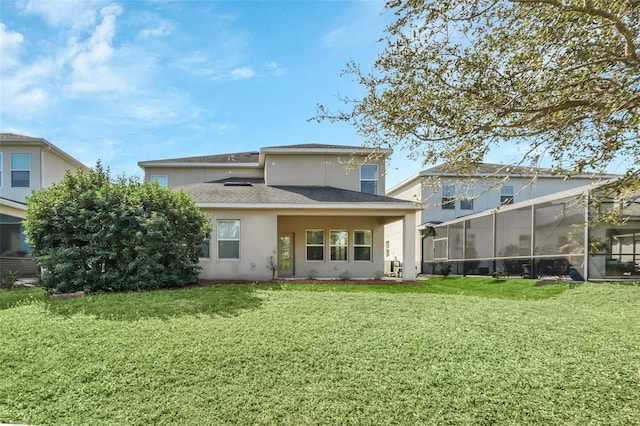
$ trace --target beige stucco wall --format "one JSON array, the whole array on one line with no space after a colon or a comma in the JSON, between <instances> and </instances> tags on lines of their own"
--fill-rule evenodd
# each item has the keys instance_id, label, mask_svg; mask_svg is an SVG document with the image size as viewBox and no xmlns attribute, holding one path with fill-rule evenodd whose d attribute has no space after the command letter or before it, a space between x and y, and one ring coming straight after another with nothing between
<instances>
[{"instance_id":1,"label":"beige stucco wall","mask_svg":"<svg viewBox=\"0 0 640 426\"><path fill-rule=\"evenodd\" d=\"M183 168L173 167L147 167L145 170L145 180L149 182L151 175L164 175L168 177L168 187L174 187L189 184L207 182L229 178L261 178L264 176L262 168L256 167L237 167L223 168L201 167L187 167Z\"/></svg>"},{"instance_id":2,"label":"beige stucco wall","mask_svg":"<svg viewBox=\"0 0 640 426\"><path fill-rule=\"evenodd\" d=\"M201 278L208 279L253 280L263 280L271 278L271 272L265 267L267 257L275 253L277 242L277 215L275 211L262 211L258 214L250 210L204 210L205 214L210 214L213 227L210 245L210 259L202 259L200 263L202 267ZM240 260L218 260L217 237L216 223L217 219L240 219Z\"/></svg>"},{"instance_id":3,"label":"beige stucco wall","mask_svg":"<svg viewBox=\"0 0 640 426\"><path fill-rule=\"evenodd\" d=\"M23 203L32 190L39 190L61 180L64 176L66 170L76 171L78 166L76 163L72 163L61 157L54 152L46 148L36 145L24 145L7 143L3 143L0 149L2 153L2 186L0 189L1 197ZM30 154L30 188L11 188L11 153L26 153Z\"/></svg>"},{"instance_id":4,"label":"beige stucco wall","mask_svg":"<svg viewBox=\"0 0 640 426\"><path fill-rule=\"evenodd\" d=\"M40 148L36 146L23 146L3 144L0 151L2 154L2 186L0 190L3 198L24 203L27 196L30 195L32 190L37 190L41 188L41 171ZM11 188L11 153L25 153L30 154L30 188Z\"/></svg>"},{"instance_id":5,"label":"beige stucco wall","mask_svg":"<svg viewBox=\"0 0 640 426\"><path fill-rule=\"evenodd\" d=\"M348 155L322 154L310 154L268 154L265 158L265 180L268 185L308 185L329 186L356 191L360 191L360 171L358 163L364 160L364 155L351 164L352 158ZM385 187L385 176L384 161L380 160L378 164L378 194L383 196Z\"/></svg>"},{"instance_id":6,"label":"beige stucco wall","mask_svg":"<svg viewBox=\"0 0 640 426\"><path fill-rule=\"evenodd\" d=\"M74 172L77 170L77 165L69 163L69 162L48 150L43 150L42 153L43 164L42 171L42 182L44 188L54 183L62 180L67 170Z\"/></svg>"},{"instance_id":7,"label":"beige stucco wall","mask_svg":"<svg viewBox=\"0 0 640 426\"><path fill-rule=\"evenodd\" d=\"M210 258L201 260L201 279L247 280L271 280L271 272L266 266L268 256L276 254L278 234L294 234L294 277L307 278L310 270L315 269L317 278L339 278L347 269L353 278L373 278L377 271L383 271L384 265L384 224L396 220L401 220L403 216L384 216L380 213L359 211L341 212L326 211L327 216L321 216L319 211L262 209L258 210L234 209L205 209L204 212L210 215L213 226L210 245ZM216 223L218 219L240 219L240 260L218 260ZM373 230L372 262L353 262L353 230ZM325 260L321 262L306 262L306 229L325 229ZM349 260L345 262L330 261L329 230L349 230L348 255Z\"/></svg>"},{"instance_id":8,"label":"beige stucco wall","mask_svg":"<svg viewBox=\"0 0 640 426\"><path fill-rule=\"evenodd\" d=\"M383 249L384 227L380 217L330 216L326 217L300 216L279 216L278 221L278 234L294 234L294 261L295 267L294 276L307 278L310 270L315 270L317 278L338 278L347 271L355 278L373 278L377 271L383 271ZM354 230L368 230L372 230L373 241L372 248L372 262L353 261ZM307 229L323 229L325 233L324 261L306 261L306 233ZM348 230L348 261L330 261L329 233L332 230Z\"/></svg>"}]
</instances>

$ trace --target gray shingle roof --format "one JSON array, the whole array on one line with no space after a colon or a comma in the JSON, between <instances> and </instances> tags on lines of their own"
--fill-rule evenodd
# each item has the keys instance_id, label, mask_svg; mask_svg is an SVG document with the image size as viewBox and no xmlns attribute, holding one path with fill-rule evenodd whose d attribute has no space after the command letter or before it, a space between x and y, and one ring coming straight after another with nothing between
<instances>
[{"instance_id":1,"label":"gray shingle roof","mask_svg":"<svg viewBox=\"0 0 640 426\"><path fill-rule=\"evenodd\" d=\"M0 140L3 139L33 139L32 137L28 136L10 133L0 133Z\"/></svg>"},{"instance_id":2,"label":"gray shingle roof","mask_svg":"<svg viewBox=\"0 0 640 426\"><path fill-rule=\"evenodd\" d=\"M298 144L290 145L276 146L264 147L264 149L289 149L287 148L296 149L345 149L349 150L370 149L365 147L360 146L340 145L323 144L313 143L308 143L306 144Z\"/></svg>"},{"instance_id":3,"label":"gray shingle roof","mask_svg":"<svg viewBox=\"0 0 640 426\"><path fill-rule=\"evenodd\" d=\"M232 153L211 155L188 157L158 160L154 160L151 162L160 164L165 163L212 163L216 164L223 163L258 163L259 159L259 152L255 151L249 152Z\"/></svg>"},{"instance_id":4,"label":"gray shingle roof","mask_svg":"<svg viewBox=\"0 0 640 426\"><path fill-rule=\"evenodd\" d=\"M532 175L538 173L546 174L551 173L551 169L546 168L526 167L502 164L484 163L480 163L469 167L465 174L470 176L479 175L505 175L510 172L513 175ZM448 174L460 175L448 164L443 164L427 169L420 173L421 175Z\"/></svg>"},{"instance_id":5,"label":"gray shingle roof","mask_svg":"<svg viewBox=\"0 0 640 426\"><path fill-rule=\"evenodd\" d=\"M174 190L182 190L195 199L196 203L213 204L245 204L249 205L262 204L291 205L316 205L320 207L327 204L334 206L342 204L364 204L388 205L400 202L402 208L412 208L412 202L384 196L369 194L326 186L267 186L258 179L237 179L233 181L222 181L199 183L175 187ZM241 184L244 180L247 184Z\"/></svg>"}]
</instances>

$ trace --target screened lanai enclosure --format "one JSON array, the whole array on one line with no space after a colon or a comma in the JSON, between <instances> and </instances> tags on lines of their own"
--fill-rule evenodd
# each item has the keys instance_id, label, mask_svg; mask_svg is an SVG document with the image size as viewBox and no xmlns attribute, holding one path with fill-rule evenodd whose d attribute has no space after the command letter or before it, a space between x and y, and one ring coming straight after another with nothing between
<instances>
[{"instance_id":1,"label":"screened lanai enclosure","mask_svg":"<svg viewBox=\"0 0 640 426\"><path fill-rule=\"evenodd\" d=\"M422 273L439 274L443 266L449 264L453 275L492 275L496 273L510 277L517 276L528 278L560 278L572 276L576 279L605 280L640 279L640 196L632 202L623 204L608 199L596 207L587 208L587 191L583 188L507 206L439 224L426 224L422 226ZM622 222L594 224L597 212L614 211L622 218Z\"/></svg>"}]
</instances>

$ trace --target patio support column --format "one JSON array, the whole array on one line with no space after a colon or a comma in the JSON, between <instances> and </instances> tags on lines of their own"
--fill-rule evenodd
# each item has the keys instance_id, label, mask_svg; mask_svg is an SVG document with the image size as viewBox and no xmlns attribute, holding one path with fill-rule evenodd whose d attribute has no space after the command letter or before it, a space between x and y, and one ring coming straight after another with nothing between
<instances>
[{"instance_id":1,"label":"patio support column","mask_svg":"<svg viewBox=\"0 0 640 426\"><path fill-rule=\"evenodd\" d=\"M416 277L416 213L405 214L403 221L403 281L415 281Z\"/></svg>"}]
</instances>

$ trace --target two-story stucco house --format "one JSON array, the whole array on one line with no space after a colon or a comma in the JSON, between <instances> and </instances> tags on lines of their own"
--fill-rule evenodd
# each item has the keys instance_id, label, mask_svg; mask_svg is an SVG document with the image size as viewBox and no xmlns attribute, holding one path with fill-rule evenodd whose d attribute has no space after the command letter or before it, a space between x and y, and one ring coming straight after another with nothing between
<instances>
[{"instance_id":1,"label":"two-story stucco house","mask_svg":"<svg viewBox=\"0 0 640 426\"><path fill-rule=\"evenodd\" d=\"M0 133L0 269L18 271L25 275L33 274L37 269L34 262L27 257L28 251L22 229L22 221L25 217L26 209L26 198L32 191L40 189L62 179L67 170L87 169L86 166L45 139L6 133Z\"/></svg>"},{"instance_id":2,"label":"two-story stucco house","mask_svg":"<svg viewBox=\"0 0 640 426\"><path fill-rule=\"evenodd\" d=\"M385 184L384 159L389 153L382 153L378 160L370 161L374 149L337 145L303 144L260 148L260 151L140 162L145 178L190 194L201 209L210 215L213 227L210 240L204 244L201 262L203 279L228 279L261 280L272 278L266 263L271 255L278 261L278 277L369 278L382 273L384 265L384 226L389 223L400 222L403 251L415 260L416 208L411 201L396 199L384 195ZM416 268L412 261L406 261L404 280L414 280Z\"/></svg>"},{"instance_id":3,"label":"two-story stucco house","mask_svg":"<svg viewBox=\"0 0 640 426\"><path fill-rule=\"evenodd\" d=\"M415 250L417 264L424 273L432 272L422 268L425 250L423 244L429 244L433 241L423 239L431 226L459 218L547 195L553 194L590 184L596 181L596 176L585 174L566 179L553 174L548 169L481 163L473 170L463 176L451 171L444 164L420 172L388 190L386 196L413 201L420 204L422 208L417 214L418 245ZM403 262L407 260L400 238L402 232L397 223L385 226L385 259L387 263L395 261ZM528 241L522 241L522 245L527 245Z\"/></svg>"}]
</instances>

